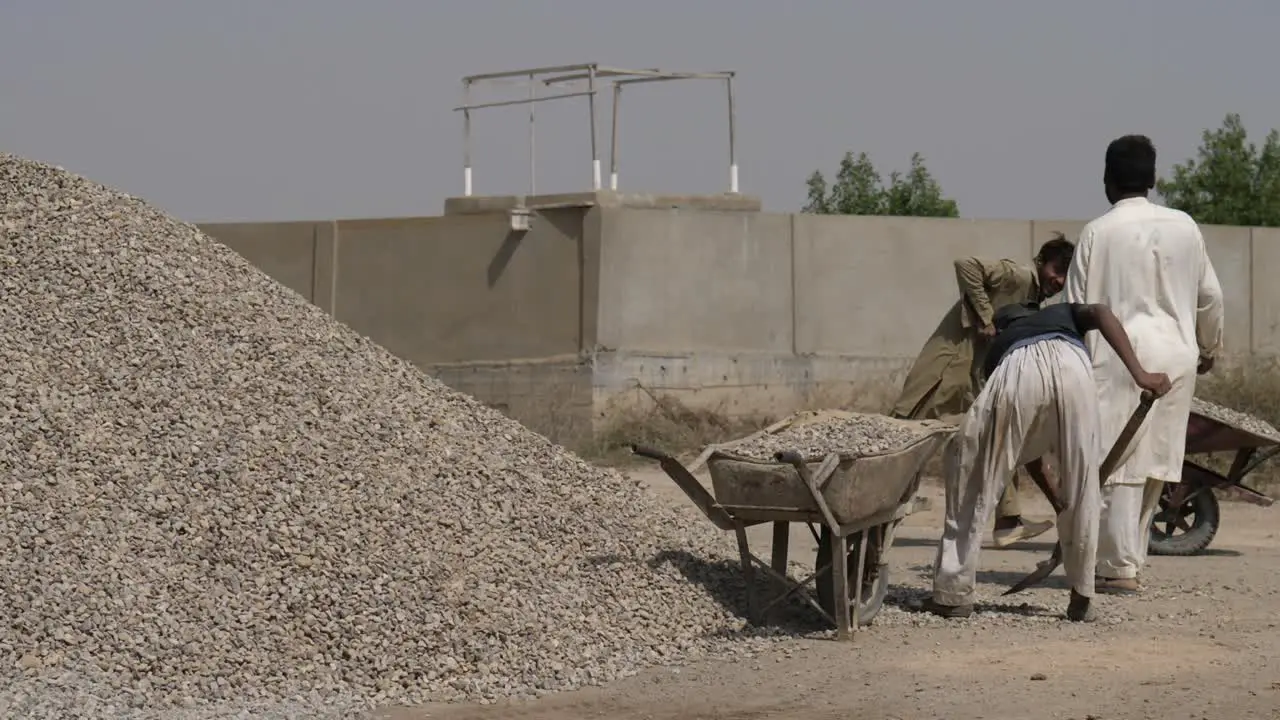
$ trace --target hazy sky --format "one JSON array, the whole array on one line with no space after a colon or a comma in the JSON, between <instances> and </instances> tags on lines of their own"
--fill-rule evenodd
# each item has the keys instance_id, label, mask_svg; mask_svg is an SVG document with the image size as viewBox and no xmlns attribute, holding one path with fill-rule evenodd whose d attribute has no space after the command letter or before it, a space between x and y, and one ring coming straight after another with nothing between
<instances>
[{"instance_id":1,"label":"hazy sky","mask_svg":"<svg viewBox=\"0 0 1280 720\"><path fill-rule=\"evenodd\" d=\"M1100 179L1105 144L1120 133L1143 132L1155 139L1163 169L1193 153L1203 129L1238 111L1257 140L1280 121L1280 96L1275 83L1280 3L1273 0L683 0L0 0L0 149L57 164L140 195L191 221L439 215L445 197L462 194L460 77L480 72L577 63L674 70L735 70L742 191L762 196L767 210L794 211L803 203L805 178L815 167L831 173L845 150L867 151L886 175L918 150L966 217L1085 218L1105 209ZM633 87L624 98L620 136L621 189L652 192L718 192L727 188L726 102L720 85L679 81ZM585 99L538 105L538 191L587 190L591 181ZM502 194L528 191L527 108L481 110L476 116L475 193ZM601 155L607 184L609 95L599 107ZM485 99L516 97L528 91L515 86Z\"/></svg>"}]
</instances>

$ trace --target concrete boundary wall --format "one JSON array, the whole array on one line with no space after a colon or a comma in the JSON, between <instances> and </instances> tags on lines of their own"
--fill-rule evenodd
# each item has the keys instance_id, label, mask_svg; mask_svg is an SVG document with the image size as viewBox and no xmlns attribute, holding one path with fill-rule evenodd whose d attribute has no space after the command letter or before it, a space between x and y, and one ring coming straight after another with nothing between
<instances>
[{"instance_id":1,"label":"concrete boundary wall","mask_svg":"<svg viewBox=\"0 0 1280 720\"><path fill-rule=\"evenodd\" d=\"M790 354L794 351L791 216L778 214L693 212L677 210L604 209L601 214L597 344L605 347L670 352L718 351Z\"/></svg>"},{"instance_id":2,"label":"concrete boundary wall","mask_svg":"<svg viewBox=\"0 0 1280 720\"><path fill-rule=\"evenodd\" d=\"M334 222L282 222L277 223L232 223L199 225L202 231L232 248L264 272L312 302L331 311L331 304L326 305L321 296L328 287L333 274L332 262L321 262L321 258L331 261L331 256L323 250L331 250Z\"/></svg>"},{"instance_id":3,"label":"concrete boundary wall","mask_svg":"<svg viewBox=\"0 0 1280 720\"><path fill-rule=\"evenodd\" d=\"M337 318L447 382L553 435L580 434L623 406L649 402L655 394L674 395L690 404L734 414L781 414L797 407L827 404L882 407L893 399L905 368L958 295L952 261L961 256L1004 257L1028 261L1055 230L1074 240L1085 222L1078 220L992 221L955 219L821 216L675 207L636 207L597 204L540 209L529 232L512 232L505 212L473 212L439 217L203 225L202 229ZM1226 351L1234 357L1280 354L1280 285L1267 282L1265 267L1280 266L1280 229L1204 226L1205 242L1226 295Z\"/></svg>"},{"instance_id":4,"label":"concrete boundary wall","mask_svg":"<svg viewBox=\"0 0 1280 720\"><path fill-rule=\"evenodd\" d=\"M320 223L219 224L200 226L209 235L233 248L261 269L355 329L416 364L524 359L574 354L595 340L584 311L583 289L589 251L583 245L583 214L574 210L544 211L532 232L512 233L505 215L483 214L437 217L331 221Z\"/></svg>"},{"instance_id":5,"label":"concrete boundary wall","mask_svg":"<svg viewBox=\"0 0 1280 720\"><path fill-rule=\"evenodd\" d=\"M940 319L958 298L954 261L964 256L1025 258L1030 239L1030 226L1025 222L796 215L794 225L796 288L795 320L798 354L843 355L871 358L914 356Z\"/></svg>"}]
</instances>

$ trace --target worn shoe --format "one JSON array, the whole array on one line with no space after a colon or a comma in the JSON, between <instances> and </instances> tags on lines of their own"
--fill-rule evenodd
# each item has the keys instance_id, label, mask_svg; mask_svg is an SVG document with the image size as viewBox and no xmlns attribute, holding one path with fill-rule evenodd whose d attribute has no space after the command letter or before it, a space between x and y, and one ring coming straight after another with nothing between
<instances>
[{"instance_id":1,"label":"worn shoe","mask_svg":"<svg viewBox=\"0 0 1280 720\"><path fill-rule=\"evenodd\" d=\"M970 617L974 610L973 604L954 606L941 604L937 602L932 598L928 598L921 603L920 610L931 613L940 617L951 619L962 619Z\"/></svg>"},{"instance_id":2,"label":"worn shoe","mask_svg":"<svg viewBox=\"0 0 1280 720\"><path fill-rule=\"evenodd\" d=\"M1070 593L1070 599L1066 614L1068 620L1075 622L1093 622L1096 618L1096 614L1092 607L1091 598L1080 595L1073 589Z\"/></svg>"},{"instance_id":3,"label":"worn shoe","mask_svg":"<svg viewBox=\"0 0 1280 720\"><path fill-rule=\"evenodd\" d=\"M1054 526L1053 521L1028 522L1024 520L1012 528L993 530L993 540L997 548L1004 548L1019 542L1029 540L1046 532Z\"/></svg>"},{"instance_id":4,"label":"worn shoe","mask_svg":"<svg viewBox=\"0 0 1280 720\"><path fill-rule=\"evenodd\" d=\"M1095 577L1095 591L1102 594L1119 595L1132 595L1137 594L1140 590L1140 584L1136 578L1113 578Z\"/></svg>"}]
</instances>

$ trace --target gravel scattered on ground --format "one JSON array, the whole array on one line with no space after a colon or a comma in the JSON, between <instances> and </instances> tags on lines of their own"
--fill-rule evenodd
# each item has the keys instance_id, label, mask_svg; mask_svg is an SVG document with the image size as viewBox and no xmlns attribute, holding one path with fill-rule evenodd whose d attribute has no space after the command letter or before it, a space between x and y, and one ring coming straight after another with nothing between
<instances>
[{"instance_id":1,"label":"gravel scattered on ground","mask_svg":"<svg viewBox=\"0 0 1280 720\"><path fill-rule=\"evenodd\" d=\"M845 413L814 421L794 424L773 433L768 433L720 445L721 449L753 459L772 460L777 452L795 450L806 458L819 458L833 452L855 455L872 455L905 448L935 429L920 422L900 420L877 414Z\"/></svg>"},{"instance_id":2,"label":"gravel scattered on ground","mask_svg":"<svg viewBox=\"0 0 1280 720\"><path fill-rule=\"evenodd\" d=\"M1280 431L1269 423L1252 415L1225 407L1197 398L1193 398L1192 405L1192 412L1218 422L1271 440L1280 444Z\"/></svg>"},{"instance_id":3,"label":"gravel scattered on ground","mask_svg":"<svg viewBox=\"0 0 1280 720\"><path fill-rule=\"evenodd\" d=\"M898 603L923 596L935 553L936 526L942 522L940 508L910 516L893 554L889 603L870 626L849 642L787 642L740 661L649 672L602 690L563 695L512 708L430 708L395 720L578 720L589 717L634 720L693 717L844 718L1023 718L1272 717L1275 706L1274 666L1263 663L1280 649L1274 573L1267 572L1280 560L1271 509L1239 504L1215 544L1227 552L1192 558L1157 557L1144 576L1144 592L1138 597L1098 596L1097 623L1071 623L1062 618L1068 592L1060 570L1043 586L1003 599L998 594L1049 554L1053 539L982 553L978 582L978 609L971 619L951 620L899 610ZM1033 514L1050 510L1037 496L1023 504ZM792 549L803 542L806 532L792 533ZM1151 647L1160 647L1161 662L1151 663ZM930 496L941 500L940 488L929 487ZM768 527L756 533L767 542Z\"/></svg>"},{"instance_id":4,"label":"gravel scattered on ground","mask_svg":"<svg viewBox=\"0 0 1280 720\"><path fill-rule=\"evenodd\" d=\"M634 483L590 465L508 418L444 386L337 322L197 230L140 201L56 168L0 154L0 492L0 714L28 717L129 717L185 706L190 714L163 717L309 716L328 705L340 716L366 705L533 695L612 680L648 666L749 649L736 608L743 605L736 567L723 561L727 540L700 517L666 508Z\"/></svg>"}]
</instances>

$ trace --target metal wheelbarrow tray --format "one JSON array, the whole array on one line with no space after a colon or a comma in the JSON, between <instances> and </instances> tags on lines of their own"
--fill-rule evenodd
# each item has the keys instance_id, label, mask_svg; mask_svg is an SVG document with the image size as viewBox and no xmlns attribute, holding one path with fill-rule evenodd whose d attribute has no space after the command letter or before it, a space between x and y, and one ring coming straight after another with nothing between
<instances>
[{"instance_id":1,"label":"metal wheelbarrow tray","mask_svg":"<svg viewBox=\"0 0 1280 720\"><path fill-rule=\"evenodd\" d=\"M1280 431L1257 418L1195 398L1188 421L1185 449L1187 455L1207 453L1234 452L1234 458L1225 475L1188 459L1184 461L1181 483L1165 483L1150 529L1149 553L1158 556L1188 556L1202 553L1214 539L1220 523L1220 509L1215 490L1253 504L1268 508L1275 501L1263 493L1244 484L1243 479L1280 451Z\"/></svg>"},{"instance_id":2,"label":"metal wheelbarrow tray","mask_svg":"<svg viewBox=\"0 0 1280 720\"><path fill-rule=\"evenodd\" d=\"M888 557L899 522L924 504L915 498L925 464L955 435L956 427L938 421L921 421L920 435L902 446L882 453L859 455L835 452L819 457L802 457L795 451L780 451L772 461L750 458L722 448L710 448L702 457L710 473L713 497L683 464L669 455L647 447L632 446L633 453L658 461L665 472L719 529L734 531L748 591L749 615L752 622L762 622L771 609L798 593L834 625L840 639L850 639L852 628L869 625L881 607L888 590ZM813 573L797 582L787 576L789 523L805 522L819 547ZM746 528L763 523L773 523L771 558L768 564L750 552ZM774 581L771 597L757 597L755 574L757 567ZM849 576L862 579L850 587ZM816 594L807 590L812 581Z\"/></svg>"}]
</instances>

